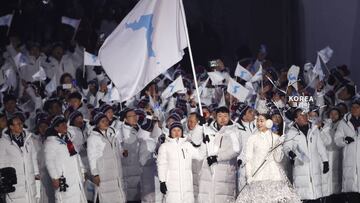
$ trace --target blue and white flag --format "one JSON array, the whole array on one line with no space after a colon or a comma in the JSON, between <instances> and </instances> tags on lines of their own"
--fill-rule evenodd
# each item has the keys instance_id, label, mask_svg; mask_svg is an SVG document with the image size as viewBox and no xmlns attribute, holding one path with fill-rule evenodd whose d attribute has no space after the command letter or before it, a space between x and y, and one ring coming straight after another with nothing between
<instances>
[{"instance_id":1,"label":"blue and white flag","mask_svg":"<svg viewBox=\"0 0 360 203\"><path fill-rule=\"evenodd\" d=\"M289 70L287 74L288 84L288 86L293 86L296 90L297 92L298 88L297 81L298 81L298 77L300 69L298 66L292 65Z\"/></svg>"},{"instance_id":2,"label":"blue and white flag","mask_svg":"<svg viewBox=\"0 0 360 203\"><path fill-rule=\"evenodd\" d=\"M6 26L10 27L12 20L13 16L12 14L8 14L8 15L1 16L0 19L0 26Z\"/></svg>"},{"instance_id":3,"label":"blue and white flag","mask_svg":"<svg viewBox=\"0 0 360 203\"><path fill-rule=\"evenodd\" d=\"M233 79L231 78L229 78L229 84L228 82L227 92L228 92L236 98L237 98L239 102L244 102L246 99L250 91L246 88L244 87Z\"/></svg>"},{"instance_id":4,"label":"blue and white flag","mask_svg":"<svg viewBox=\"0 0 360 203\"><path fill-rule=\"evenodd\" d=\"M174 93L183 92L185 89L183 82L182 76L181 75L175 80L162 92L161 97L161 98L166 99L174 94Z\"/></svg>"},{"instance_id":5,"label":"blue and white flag","mask_svg":"<svg viewBox=\"0 0 360 203\"><path fill-rule=\"evenodd\" d=\"M334 51L328 46L318 52L319 57L320 56L324 63L328 63L328 62L331 58L333 54Z\"/></svg>"},{"instance_id":6,"label":"blue and white flag","mask_svg":"<svg viewBox=\"0 0 360 203\"><path fill-rule=\"evenodd\" d=\"M244 80L247 81L251 80L252 76L251 72L246 69L238 63L234 74L235 76L239 77Z\"/></svg>"},{"instance_id":7,"label":"blue and white flag","mask_svg":"<svg viewBox=\"0 0 360 203\"><path fill-rule=\"evenodd\" d=\"M33 80L36 81L42 81L46 80L47 76L45 70L44 71L43 67L40 66L39 69L40 70L33 75L32 76Z\"/></svg>"},{"instance_id":8,"label":"blue and white flag","mask_svg":"<svg viewBox=\"0 0 360 203\"><path fill-rule=\"evenodd\" d=\"M101 66L100 60L99 60L97 56L92 54L85 51L84 54L84 65L93 66Z\"/></svg>"},{"instance_id":9,"label":"blue and white flag","mask_svg":"<svg viewBox=\"0 0 360 203\"><path fill-rule=\"evenodd\" d=\"M81 20L82 19L75 19L64 16L62 16L61 21L61 23L68 25L72 27L76 30L77 30L80 24Z\"/></svg>"},{"instance_id":10,"label":"blue and white flag","mask_svg":"<svg viewBox=\"0 0 360 203\"><path fill-rule=\"evenodd\" d=\"M187 47L186 32L179 0L140 0L135 7L123 20L105 41L99 52L99 57L102 65L105 71L118 89L123 101L128 100L142 90L152 80L182 59L184 53L183 49Z\"/></svg>"},{"instance_id":11,"label":"blue and white flag","mask_svg":"<svg viewBox=\"0 0 360 203\"><path fill-rule=\"evenodd\" d=\"M27 65L27 59L26 55L20 52L14 57L14 61L17 68L20 68Z\"/></svg>"},{"instance_id":12,"label":"blue and white flag","mask_svg":"<svg viewBox=\"0 0 360 203\"><path fill-rule=\"evenodd\" d=\"M261 81L263 78L263 72L261 64L258 70L255 74L251 79L250 81L253 82Z\"/></svg>"},{"instance_id":13,"label":"blue and white flag","mask_svg":"<svg viewBox=\"0 0 360 203\"><path fill-rule=\"evenodd\" d=\"M212 83L212 85L222 85L224 80L225 80L225 79L221 73L222 72L215 71L214 72L210 72L206 73L208 74L210 79Z\"/></svg>"}]
</instances>

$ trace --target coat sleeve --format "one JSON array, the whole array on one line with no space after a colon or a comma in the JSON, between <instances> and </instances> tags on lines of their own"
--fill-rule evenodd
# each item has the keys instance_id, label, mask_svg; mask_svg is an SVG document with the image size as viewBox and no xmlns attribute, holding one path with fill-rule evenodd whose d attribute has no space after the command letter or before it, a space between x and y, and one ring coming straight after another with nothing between
<instances>
[{"instance_id":1,"label":"coat sleeve","mask_svg":"<svg viewBox=\"0 0 360 203\"><path fill-rule=\"evenodd\" d=\"M97 163L98 159L102 156L101 146L98 144L102 141L95 138L97 137L93 136L90 136L87 141L87 153L89 162L90 170L90 171L92 175L99 175L99 171L97 167Z\"/></svg>"},{"instance_id":2,"label":"coat sleeve","mask_svg":"<svg viewBox=\"0 0 360 203\"><path fill-rule=\"evenodd\" d=\"M275 141L276 145L274 146L278 146L274 151L274 152L273 156L275 161L277 162L281 162L284 156L284 152L283 152L281 144L279 147L278 145L282 143L284 140L284 138L282 137L277 136L279 135L272 135L275 137Z\"/></svg>"},{"instance_id":3,"label":"coat sleeve","mask_svg":"<svg viewBox=\"0 0 360 203\"><path fill-rule=\"evenodd\" d=\"M161 182L165 182L167 181L167 177L168 165L169 164L167 160L167 148L166 144L162 144L159 149L157 160L157 164L158 174L159 179Z\"/></svg>"},{"instance_id":4,"label":"coat sleeve","mask_svg":"<svg viewBox=\"0 0 360 203\"><path fill-rule=\"evenodd\" d=\"M323 143L325 146L329 146L331 144L332 140L330 135L330 131L331 129L330 124L325 124L323 128L321 129L320 133L320 137L323 142Z\"/></svg>"},{"instance_id":5,"label":"coat sleeve","mask_svg":"<svg viewBox=\"0 0 360 203\"><path fill-rule=\"evenodd\" d=\"M35 144L34 146L32 139L30 138L29 142L31 142L31 156L33 165L34 173L35 175L39 175L40 174L39 171L38 161L36 160L38 160L37 157L37 152L35 148Z\"/></svg>"},{"instance_id":6,"label":"coat sleeve","mask_svg":"<svg viewBox=\"0 0 360 203\"><path fill-rule=\"evenodd\" d=\"M318 137L317 141L316 145L317 143L317 149L322 161L323 162L328 161L328 158L326 149L324 144L321 138L322 137Z\"/></svg>"},{"instance_id":7,"label":"coat sleeve","mask_svg":"<svg viewBox=\"0 0 360 203\"><path fill-rule=\"evenodd\" d=\"M337 129L335 133L335 139L334 137L335 144L339 147L345 147L346 145L345 141L344 140L345 136L345 132L344 130L345 124L343 120L339 122L339 124Z\"/></svg>"},{"instance_id":8,"label":"coat sleeve","mask_svg":"<svg viewBox=\"0 0 360 203\"><path fill-rule=\"evenodd\" d=\"M294 140L297 135L296 134L291 131L293 130L289 130L287 134L286 132L283 148L283 151L286 156L288 156L289 152L291 151L295 152L295 148L296 149L298 144L297 144L296 140Z\"/></svg>"},{"instance_id":9,"label":"coat sleeve","mask_svg":"<svg viewBox=\"0 0 360 203\"><path fill-rule=\"evenodd\" d=\"M245 158L246 162L246 176L247 178L252 177L253 163L252 165L253 158L254 142L253 138L251 137L250 136L246 144Z\"/></svg>"},{"instance_id":10,"label":"coat sleeve","mask_svg":"<svg viewBox=\"0 0 360 203\"><path fill-rule=\"evenodd\" d=\"M54 143L51 141L47 141L45 144L45 151L44 149L45 157L45 161L46 167L48 171L51 178L54 179L59 179L62 174L62 165L63 161L60 159L62 155L61 155L59 151L59 147Z\"/></svg>"}]
</instances>

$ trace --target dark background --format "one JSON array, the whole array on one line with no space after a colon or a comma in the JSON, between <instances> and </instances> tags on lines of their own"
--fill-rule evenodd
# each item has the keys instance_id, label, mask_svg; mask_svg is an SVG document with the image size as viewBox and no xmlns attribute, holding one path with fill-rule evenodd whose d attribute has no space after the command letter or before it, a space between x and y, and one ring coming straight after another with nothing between
<instances>
[{"instance_id":1,"label":"dark background","mask_svg":"<svg viewBox=\"0 0 360 203\"><path fill-rule=\"evenodd\" d=\"M329 45L334 51L334 56L329 63L329 67L346 64L352 72L354 76L360 73L360 36L360 2L353 0L342 1L334 0L203 0L184 0L185 9L194 59L196 65L206 65L209 60L219 58L223 59L225 65L231 69L235 68L237 60L246 57L255 57L261 44L266 44L268 53L268 57L276 68L289 68L293 63L302 67L305 62L315 63L317 51ZM96 31L99 27L102 19L106 18L115 19L118 23L127 14L136 3L136 0L51 0L45 5L42 0L1 0L0 15L4 15L15 11L15 17L9 35L19 35L24 42L31 40L46 43L61 40L66 42L71 40L73 29L60 23L61 15L82 19L80 27L76 37L77 41L88 49L96 52L99 46L95 43L98 38ZM0 27L1 45L7 44L6 27ZM356 83L360 82L358 78L352 77Z\"/></svg>"}]
</instances>

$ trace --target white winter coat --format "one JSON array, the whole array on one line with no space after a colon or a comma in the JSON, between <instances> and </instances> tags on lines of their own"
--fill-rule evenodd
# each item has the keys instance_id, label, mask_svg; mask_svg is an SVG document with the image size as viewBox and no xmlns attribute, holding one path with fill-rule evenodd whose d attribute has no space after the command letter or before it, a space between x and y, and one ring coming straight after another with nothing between
<instances>
[{"instance_id":1,"label":"white winter coat","mask_svg":"<svg viewBox=\"0 0 360 203\"><path fill-rule=\"evenodd\" d=\"M87 155L87 140L89 135L88 134L88 128L86 127L83 129L79 128L75 126L68 125L68 135L71 140L73 143L76 151L77 151L81 158L85 172L89 171L89 163Z\"/></svg>"},{"instance_id":2,"label":"white winter coat","mask_svg":"<svg viewBox=\"0 0 360 203\"><path fill-rule=\"evenodd\" d=\"M201 153L188 142L187 143L186 138L175 139L167 137L167 141L161 145L159 150L157 162L158 173L159 175L159 180L166 183L167 188L167 192L165 198L167 203L190 203L194 202L193 186L192 169L192 159L202 159Z\"/></svg>"},{"instance_id":3,"label":"white winter coat","mask_svg":"<svg viewBox=\"0 0 360 203\"><path fill-rule=\"evenodd\" d=\"M247 122L241 121L241 123L236 123L235 125L237 126L238 130L237 136L240 148L240 152L237 158L237 160L242 160L242 164L238 167L237 174L237 192L238 192L243 188L246 183L246 159L245 154L246 148L246 144L249 138L257 132L255 121L251 122Z\"/></svg>"},{"instance_id":4,"label":"white winter coat","mask_svg":"<svg viewBox=\"0 0 360 203\"><path fill-rule=\"evenodd\" d=\"M359 173L360 167L360 143L359 132L356 132L351 122L350 123L351 114L346 114L339 124L335 134L335 141L336 145L342 148L342 153L343 157L342 164L342 192L355 192L360 193L360 171ZM355 141L349 144L346 144L344 138L347 136L352 137Z\"/></svg>"},{"instance_id":5,"label":"white winter coat","mask_svg":"<svg viewBox=\"0 0 360 203\"><path fill-rule=\"evenodd\" d=\"M124 150L128 150L128 156L122 158L122 163L123 171L126 196L128 201L137 201L141 199L140 194L140 176L142 171L139 160L139 146L138 131L132 127L126 124L123 124L121 130L122 143L122 147Z\"/></svg>"},{"instance_id":6,"label":"white winter coat","mask_svg":"<svg viewBox=\"0 0 360 203\"><path fill-rule=\"evenodd\" d=\"M55 192L56 202L63 203L72 203L76 202L83 203L87 203L86 199L83 186L84 182L82 172L82 165L80 156L77 154L70 156L66 143L57 135L53 136L48 136L44 143L45 147L45 161L47 169L51 178L54 179L59 179L62 175L66 178L66 182L69 186L65 192L60 192L59 187Z\"/></svg>"},{"instance_id":7,"label":"white winter coat","mask_svg":"<svg viewBox=\"0 0 360 203\"><path fill-rule=\"evenodd\" d=\"M126 202L126 199L123 187L122 170L120 154L121 154L116 137L115 130L112 128L108 128L107 132L102 132L95 128L90 134L87 142L88 144L87 150L91 172L92 175L99 175L100 180L100 184L98 188L99 199L101 203L119 203Z\"/></svg>"},{"instance_id":8,"label":"white winter coat","mask_svg":"<svg viewBox=\"0 0 360 203\"><path fill-rule=\"evenodd\" d=\"M320 137L320 132L317 126L313 125L315 126L310 127L306 137L296 126L292 126L287 133L285 137L285 142L283 147L285 155L289 156L287 155L291 149L297 156L294 163L293 170L293 183L295 188L297 192L300 196L302 200L306 200L317 199L323 196L322 187L328 187L322 184L322 180L323 162L328 161L328 159L324 143Z\"/></svg>"},{"instance_id":9,"label":"white winter coat","mask_svg":"<svg viewBox=\"0 0 360 203\"><path fill-rule=\"evenodd\" d=\"M227 126L223 126L219 131L215 121L205 128L205 134L209 135L210 141L207 145L209 147L207 156L216 155L218 163L213 164L210 168L206 160L204 160L201 171L199 186L199 203L205 203L230 202L235 201L236 195L236 157L238 156L240 149L239 143L237 137L237 127L232 124Z\"/></svg>"},{"instance_id":10,"label":"white winter coat","mask_svg":"<svg viewBox=\"0 0 360 203\"><path fill-rule=\"evenodd\" d=\"M20 148L18 146L15 142L11 140L8 130L4 129L2 136L0 140L0 168L9 167L15 168L16 172L17 180L17 184L13 186L17 189L13 193L9 193L6 197L6 202L19 203L35 203L36 190L35 181L35 175L39 174L36 155L36 149L35 149L31 138L32 134L25 130L23 131L25 134L24 142L24 146Z\"/></svg>"}]
</instances>

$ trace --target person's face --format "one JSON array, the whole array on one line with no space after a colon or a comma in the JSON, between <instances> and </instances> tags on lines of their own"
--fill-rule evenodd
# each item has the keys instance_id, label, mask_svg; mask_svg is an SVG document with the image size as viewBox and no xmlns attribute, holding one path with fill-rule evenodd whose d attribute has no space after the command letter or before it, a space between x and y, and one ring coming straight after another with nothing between
<instances>
[{"instance_id":1,"label":"person's face","mask_svg":"<svg viewBox=\"0 0 360 203\"><path fill-rule=\"evenodd\" d=\"M339 111L333 110L331 112L330 110L329 117L333 123L334 122L335 122L339 120L340 118L340 116L338 112Z\"/></svg>"},{"instance_id":2,"label":"person's face","mask_svg":"<svg viewBox=\"0 0 360 203\"><path fill-rule=\"evenodd\" d=\"M276 114L272 116L271 119L275 125L280 125L283 121L281 115L277 114Z\"/></svg>"},{"instance_id":3,"label":"person's face","mask_svg":"<svg viewBox=\"0 0 360 203\"><path fill-rule=\"evenodd\" d=\"M81 104L81 100L80 100L76 98L73 98L69 100L69 105L75 109L78 109Z\"/></svg>"},{"instance_id":4,"label":"person's face","mask_svg":"<svg viewBox=\"0 0 360 203\"><path fill-rule=\"evenodd\" d=\"M92 94L96 94L97 90L96 85L94 84L89 84L89 90Z\"/></svg>"},{"instance_id":5,"label":"person's face","mask_svg":"<svg viewBox=\"0 0 360 203\"><path fill-rule=\"evenodd\" d=\"M98 124L98 128L101 130L107 130L109 126L109 120L105 117L101 119Z\"/></svg>"},{"instance_id":6,"label":"person's face","mask_svg":"<svg viewBox=\"0 0 360 203\"><path fill-rule=\"evenodd\" d=\"M7 121L6 116L4 116L0 118L0 129L2 129L6 128L7 124Z\"/></svg>"},{"instance_id":7,"label":"person's face","mask_svg":"<svg viewBox=\"0 0 360 203\"><path fill-rule=\"evenodd\" d=\"M82 116L77 116L74 121L74 125L79 128L82 128L84 124L84 120Z\"/></svg>"},{"instance_id":8,"label":"person's face","mask_svg":"<svg viewBox=\"0 0 360 203\"><path fill-rule=\"evenodd\" d=\"M56 131L61 134L66 134L67 132L67 126L66 122L63 122L61 123L56 127L55 128Z\"/></svg>"},{"instance_id":9,"label":"person's face","mask_svg":"<svg viewBox=\"0 0 360 203\"><path fill-rule=\"evenodd\" d=\"M34 58L38 58L40 55L40 51L39 47L32 47L31 49L30 47L29 53L30 55L36 57Z\"/></svg>"},{"instance_id":10,"label":"person's face","mask_svg":"<svg viewBox=\"0 0 360 203\"><path fill-rule=\"evenodd\" d=\"M341 88L343 89L339 92L338 97L339 99L344 100L349 100L351 97L352 96L348 93L347 88Z\"/></svg>"},{"instance_id":11,"label":"person's face","mask_svg":"<svg viewBox=\"0 0 360 203\"><path fill-rule=\"evenodd\" d=\"M114 114L112 109L110 109L106 111L105 114L108 119L108 120L112 120L113 118L113 116Z\"/></svg>"},{"instance_id":12,"label":"person's face","mask_svg":"<svg viewBox=\"0 0 360 203\"><path fill-rule=\"evenodd\" d=\"M10 130L12 134L17 135L18 135L23 132L23 123L21 119L19 118L14 118L11 125L10 126Z\"/></svg>"},{"instance_id":13,"label":"person's face","mask_svg":"<svg viewBox=\"0 0 360 203\"><path fill-rule=\"evenodd\" d=\"M247 122L251 122L255 120L255 110L251 108L248 108L246 111L245 115L243 116L243 120Z\"/></svg>"},{"instance_id":14,"label":"person's face","mask_svg":"<svg viewBox=\"0 0 360 203\"><path fill-rule=\"evenodd\" d=\"M16 108L16 101L12 100L8 101L4 104L4 106L6 111L9 112L14 112Z\"/></svg>"},{"instance_id":15,"label":"person's face","mask_svg":"<svg viewBox=\"0 0 360 203\"><path fill-rule=\"evenodd\" d=\"M190 115L187 122L189 130L193 130L198 122L198 120L196 116L197 115Z\"/></svg>"},{"instance_id":16,"label":"person's face","mask_svg":"<svg viewBox=\"0 0 360 203\"><path fill-rule=\"evenodd\" d=\"M230 117L229 118L229 113L224 113L220 112L216 114L216 120L217 124L221 126L225 126L229 123Z\"/></svg>"},{"instance_id":17,"label":"person's face","mask_svg":"<svg viewBox=\"0 0 360 203\"><path fill-rule=\"evenodd\" d=\"M266 125L266 120L267 120L264 116L260 115L261 116L258 116L256 124L259 131L263 132L267 130Z\"/></svg>"},{"instance_id":18,"label":"person's face","mask_svg":"<svg viewBox=\"0 0 360 203\"><path fill-rule=\"evenodd\" d=\"M308 119L313 120L311 119L316 119L318 116L317 112L312 111L308 113Z\"/></svg>"},{"instance_id":19,"label":"person's face","mask_svg":"<svg viewBox=\"0 0 360 203\"><path fill-rule=\"evenodd\" d=\"M298 112L297 113L297 117L295 118L295 122L300 126L304 126L308 124L308 119L307 114L304 113L300 111Z\"/></svg>"},{"instance_id":20,"label":"person's face","mask_svg":"<svg viewBox=\"0 0 360 203\"><path fill-rule=\"evenodd\" d=\"M128 112L127 113L125 119L126 122L132 126L136 126L138 121L138 117L136 113L134 112L136 111L130 111Z\"/></svg>"},{"instance_id":21,"label":"person's face","mask_svg":"<svg viewBox=\"0 0 360 203\"><path fill-rule=\"evenodd\" d=\"M64 51L62 47L58 46L59 47L55 47L52 52L52 56L59 61L60 61L64 53Z\"/></svg>"},{"instance_id":22,"label":"person's face","mask_svg":"<svg viewBox=\"0 0 360 203\"><path fill-rule=\"evenodd\" d=\"M72 79L73 81L72 77L68 76L65 76L67 77L64 77L63 82L63 84L72 84Z\"/></svg>"},{"instance_id":23,"label":"person's face","mask_svg":"<svg viewBox=\"0 0 360 203\"><path fill-rule=\"evenodd\" d=\"M154 84L152 84L149 88L148 90L150 95L150 96L154 97L157 93L156 89L156 85Z\"/></svg>"},{"instance_id":24,"label":"person's face","mask_svg":"<svg viewBox=\"0 0 360 203\"><path fill-rule=\"evenodd\" d=\"M356 117L356 118L360 117L360 105L356 104L353 104L351 107L351 112L352 116Z\"/></svg>"},{"instance_id":25,"label":"person's face","mask_svg":"<svg viewBox=\"0 0 360 203\"><path fill-rule=\"evenodd\" d=\"M56 115L60 115L62 114L62 110L61 106L57 103L55 103L51 106L50 111L51 115L55 116Z\"/></svg>"},{"instance_id":26,"label":"person's face","mask_svg":"<svg viewBox=\"0 0 360 203\"><path fill-rule=\"evenodd\" d=\"M39 134L42 136L45 136L46 131L48 127L48 124L44 123L40 123L38 127Z\"/></svg>"},{"instance_id":27,"label":"person's face","mask_svg":"<svg viewBox=\"0 0 360 203\"><path fill-rule=\"evenodd\" d=\"M172 131L170 133L172 138L180 138L182 135L182 130L180 128L176 127L170 130Z\"/></svg>"}]
</instances>

